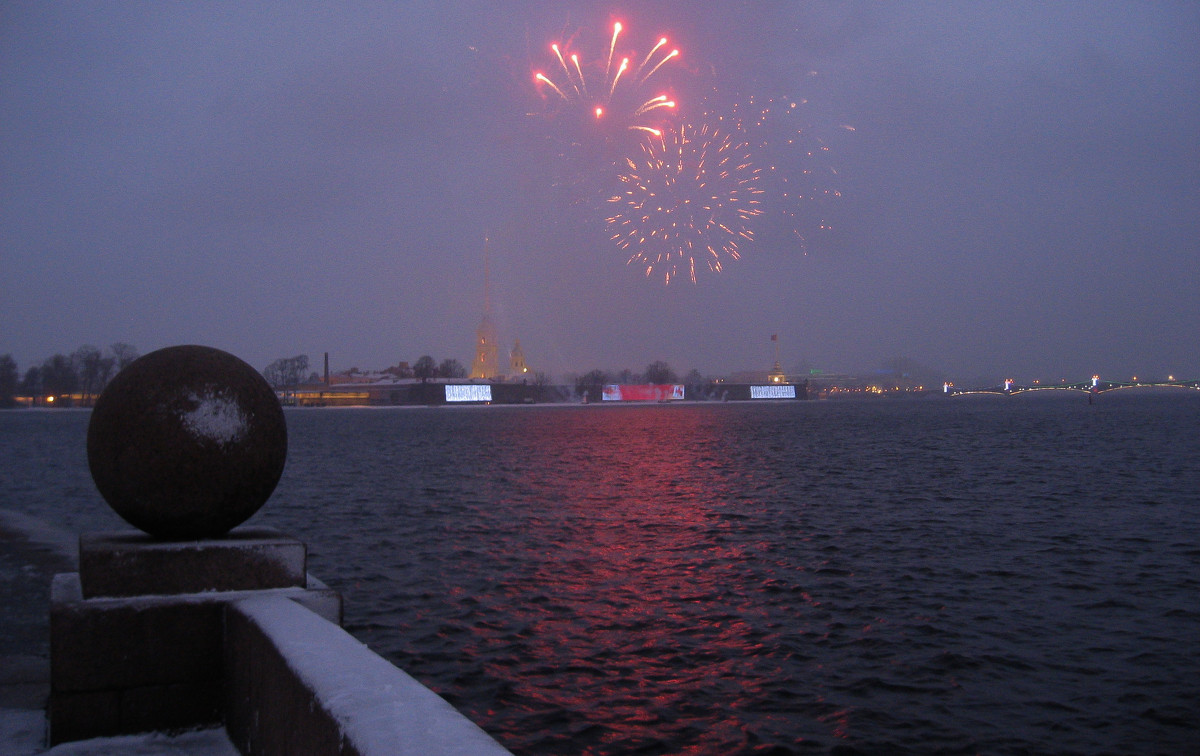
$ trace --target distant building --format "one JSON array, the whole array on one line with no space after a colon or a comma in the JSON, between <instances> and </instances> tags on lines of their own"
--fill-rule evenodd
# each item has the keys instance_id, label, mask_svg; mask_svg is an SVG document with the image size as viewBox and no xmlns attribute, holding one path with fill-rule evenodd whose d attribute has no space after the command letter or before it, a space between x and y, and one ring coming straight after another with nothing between
<instances>
[{"instance_id":1,"label":"distant building","mask_svg":"<svg viewBox=\"0 0 1200 756\"><path fill-rule=\"evenodd\" d=\"M806 379L807 375L787 374L777 365L770 370L760 370L738 371L732 372L725 378L723 382L769 384L767 383L785 384L798 383Z\"/></svg>"},{"instance_id":2,"label":"distant building","mask_svg":"<svg viewBox=\"0 0 1200 756\"><path fill-rule=\"evenodd\" d=\"M779 358L778 335L773 333L770 339L774 347L774 361L773 366L767 377L767 382L776 384L787 383L786 377L780 365Z\"/></svg>"},{"instance_id":3,"label":"distant building","mask_svg":"<svg viewBox=\"0 0 1200 756\"><path fill-rule=\"evenodd\" d=\"M498 345L497 332L491 318L489 275L489 265L485 256L485 270L483 315L476 333L475 353L469 377L473 379L491 380L499 376Z\"/></svg>"},{"instance_id":4,"label":"distant building","mask_svg":"<svg viewBox=\"0 0 1200 756\"><path fill-rule=\"evenodd\" d=\"M475 350L469 377L474 380L497 381L522 381L529 377L531 372L519 341L517 338L510 353L507 367L501 365L499 357L499 342L497 329L492 319L490 295L490 266L485 256L485 268L483 314L476 332Z\"/></svg>"},{"instance_id":5,"label":"distant building","mask_svg":"<svg viewBox=\"0 0 1200 756\"><path fill-rule=\"evenodd\" d=\"M509 375L512 380L520 380L529 375L529 371L519 339L515 339L513 348L510 353L510 364Z\"/></svg>"},{"instance_id":6,"label":"distant building","mask_svg":"<svg viewBox=\"0 0 1200 756\"><path fill-rule=\"evenodd\" d=\"M485 314L476 332L476 349L469 378L488 380L498 377L499 372L498 345L495 327L489 317Z\"/></svg>"}]
</instances>

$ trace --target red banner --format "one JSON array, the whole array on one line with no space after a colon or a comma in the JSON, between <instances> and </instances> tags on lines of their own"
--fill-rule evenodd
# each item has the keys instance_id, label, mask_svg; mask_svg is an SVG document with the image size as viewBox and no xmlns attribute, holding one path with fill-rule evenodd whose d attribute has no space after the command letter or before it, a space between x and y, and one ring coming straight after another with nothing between
<instances>
[{"instance_id":1,"label":"red banner","mask_svg":"<svg viewBox=\"0 0 1200 756\"><path fill-rule=\"evenodd\" d=\"M655 401L662 402L683 399L685 394L684 384L658 384L630 385L608 384L603 387L602 397L603 401Z\"/></svg>"}]
</instances>

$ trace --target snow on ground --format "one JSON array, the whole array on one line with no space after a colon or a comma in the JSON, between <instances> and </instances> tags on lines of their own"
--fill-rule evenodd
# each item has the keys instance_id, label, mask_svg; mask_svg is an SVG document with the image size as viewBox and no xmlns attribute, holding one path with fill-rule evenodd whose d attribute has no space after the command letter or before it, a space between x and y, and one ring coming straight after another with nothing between
<instances>
[{"instance_id":1,"label":"snow on ground","mask_svg":"<svg viewBox=\"0 0 1200 756\"><path fill-rule=\"evenodd\" d=\"M38 753L44 741L45 723L44 712L37 710L15 709L0 709L0 756L27 756Z\"/></svg>"},{"instance_id":2,"label":"snow on ground","mask_svg":"<svg viewBox=\"0 0 1200 756\"><path fill-rule=\"evenodd\" d=\"M45 717L42 711L0 709L0 756L149 756L239 756L237 749L231 744L222 726L172 735L156 733L92 739L61 744L49 749L44 748Z\"/></svg>"},{"instance_id":3,"label":"snow on ground","mask_svg":"<svg viewBox=\"0 0 1200 756\"><path fill-rule=\"evenodd\" d=\"M74 562L78 560L78 534L64 530L40 519L10 509L0 509L0 529L21 534L30 542L48 549L59 555L67 558Z\"/></svg>"},{"instance_id":4,"label":"snow on ground","mask_svg":"<svg viewBox=\"0 0 1200 756\"><path fill-rule=\"evenodd\" d=\"M45 752L47 756L157 756L240 756L221 726L172 736L160 733L95 739L61 744Z\"/></svg>"}]
</instances>

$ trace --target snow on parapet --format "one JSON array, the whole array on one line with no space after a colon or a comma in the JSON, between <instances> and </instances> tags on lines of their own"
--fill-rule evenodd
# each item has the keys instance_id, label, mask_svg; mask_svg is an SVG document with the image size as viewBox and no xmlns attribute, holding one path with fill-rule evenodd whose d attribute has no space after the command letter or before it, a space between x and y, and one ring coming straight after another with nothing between
<instances>
[{"instance_id":1,"label":"snow on parapet","mask_svg":"<svg viewBox=\"0 0 1200 756\"><path fill-rule=\"evenodd\" d=\"M180 415L180 419L186 429L194 436L200 439L207 439L222 445L239 442L245 435L247 430L247 419L239 403L224 391L220 390L201 395L190 393L188 399L196 404L194 408Z\"/></svg>"},{"instance_id":2,"label":"snow on parapet","mask_svg":"<svg viewBox=\"0 0 1200 756\"><path fill-rule=\"evenodd\" d=\"M253 623L270 641L298 682L315 697L314 704L331 717L351 751L367 756L512 756L509 752L445 700L332 623L321 618L287 598L257 597L238 602L235 609Z\"/></svg>"}]
</instances>

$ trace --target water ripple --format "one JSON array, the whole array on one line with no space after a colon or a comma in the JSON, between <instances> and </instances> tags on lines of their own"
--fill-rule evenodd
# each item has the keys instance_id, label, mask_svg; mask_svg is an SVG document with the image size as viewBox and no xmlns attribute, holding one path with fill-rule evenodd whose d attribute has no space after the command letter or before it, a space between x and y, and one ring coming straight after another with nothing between
<instances>
[{"instance_id":1,"label":"water ripple","mask_svg":"<svg viewBox=\"0 0 1200 756\"><path fill-rule=\"evenodd\" d=\"M346 597L346 624L359 638L438 691L518 754L734 753L1190 753L1200 738L1194 707L1200 696L1200 401L1193 397L1106 397L1095 404L1050 400L747 404L675 406L289 411L289 463L275 498L254 522L292 532L310 544L310 569ZM18 509L83 529L113 528L78 463L32 468L29 448L72 448L87 416L0 413L0 421L28 435L0 434L0 484Z\"/></svg>"}]
</instances>

